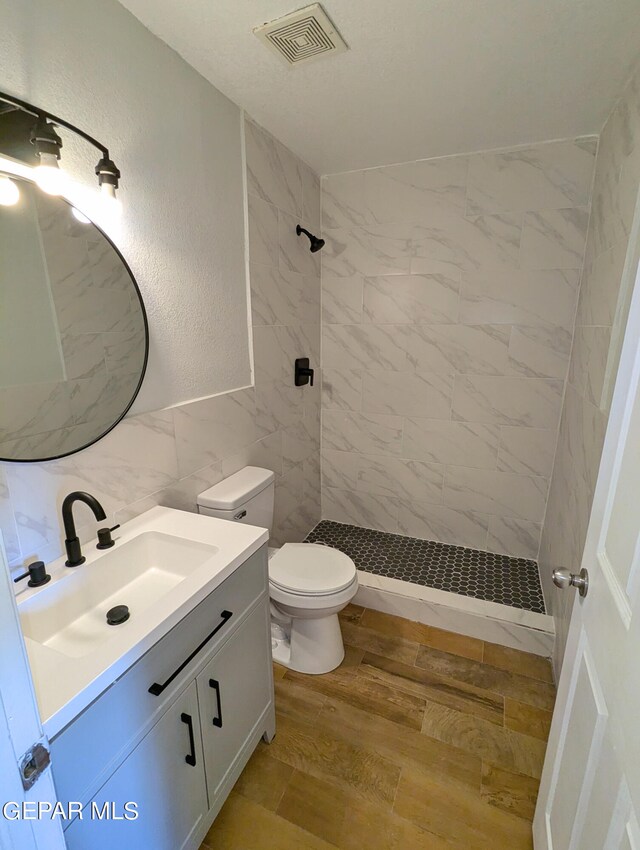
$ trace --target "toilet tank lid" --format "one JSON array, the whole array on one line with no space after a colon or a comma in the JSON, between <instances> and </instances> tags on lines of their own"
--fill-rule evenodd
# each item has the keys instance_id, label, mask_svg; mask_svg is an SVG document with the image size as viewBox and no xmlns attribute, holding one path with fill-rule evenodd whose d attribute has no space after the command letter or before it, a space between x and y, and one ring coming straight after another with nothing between
<instances>
[{"instance_id":1,"label":"toilet tank lid","mask_svg":"<svg viewBox=\"0 0 640 850\"><path fill-rule=\"evenodd\" d=\"M232 510L255 496L273 483L275 477L272 471L257 467L247 466L220 482L214 485L199 495L196 502L200 506L222 510Z\"/></svg>"}]
</instances>

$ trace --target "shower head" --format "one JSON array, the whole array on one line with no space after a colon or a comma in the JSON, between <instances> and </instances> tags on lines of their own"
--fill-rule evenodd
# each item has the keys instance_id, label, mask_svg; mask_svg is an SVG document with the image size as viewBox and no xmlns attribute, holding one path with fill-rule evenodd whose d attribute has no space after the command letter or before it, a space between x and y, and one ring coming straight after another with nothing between
<instances>
[{"instance_id":1,"label":"shower head","mask_svg":"<svg viewBox=\"0 0 640 850\"><path fill-rule=\"evenodd\" d=\"M307 230L298 224L296 227L296 232L298 236L302 233L305 233L309 239L310 243L310 251L313 253L320 251L325 245L325 240L317 237L312 234Z\"/></svg>"}]
</instances>

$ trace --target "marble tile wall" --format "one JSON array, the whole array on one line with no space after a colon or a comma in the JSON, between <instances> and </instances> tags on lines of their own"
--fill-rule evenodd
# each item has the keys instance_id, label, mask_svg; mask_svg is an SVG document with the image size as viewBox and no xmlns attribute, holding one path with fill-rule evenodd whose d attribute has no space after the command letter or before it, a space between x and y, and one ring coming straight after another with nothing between
<instances>
[{"instance_id":1,"label":"marble tile wall","mask_svg":"<svg viewBox=\"0 0 640 850\"><path fill-rule=\"evenodd\" d=\"M111 521L122 522L158 504L190 511L196 510L196 494L248 464L263 466L276 472L274 543L302 540L320 518L320 372L315 387L293 387L293 362L296 357L307 356L319 368L320 328L320 271L318 262L294 233L298 220L312 229L320 228L320 188L317 176L282 145L248 120L246 134L250 274L255 375L255 386L187 403L173 408L125 418L111 433L90 448L61 460L43 463L0 465L0 527L12 567L37 558L51 560L63 552L60 515L61 499L73 489L88 490L102 502ZM75 514L82 540L95 537L95 523L89 510L80 505ZM212 339L211 362L221 355Z\"/></svg>"},{"instance_id":2,"label":"marble tile wall","mask_svg":"<svg viewBox=\"0 0 640 850\"><path fill-rule=\"evenodd\" d=\"M322 253L323 476L322 517L516 556L537 557L550 480L571 345L585 243L597 139L583 138L511 150L422 161L330 176L322 179L323 235L327 243Z\"/></svg>"},{"instance_id":3,"label":"marble tile wall","mask_svg":"<svg viewBox=\"0 0 640 850\"><path fill-rule=\"evenodd\" d=\"M257 428L266 429L277 449L274 470L277 474L276 487L274 542L301 541L320 518L320 263L318 255L310 253L307 237L297 237L295 230L298 222L312 231L320 231L320 181L311 169L276 140L252 122L245 122L248 195L250 270ZM307 356L317 375L313 386L294 387L294 359Z\"/></svg>"},{"instance_id":4,"label":"marble tile wall","mask_svg":"<svg viewBox=\"0 0 640 850\"><path fill-rule=\"evenodd\" d=\"M573 595L556 590L551 580L552 570L558 566L577 570L581 561L608 417L612 386L607 374L616 376L618 348L614 327L625 327L628 303L629 277L623 273L628 250L636 253L628 268L637 268L637 246L629 246L629 236L640 185L640 73L639 69L629 83L607 121L600 137L595 170L591 215L577 311L575 332L554 468L540 550L541 574L548 608L553 612L556 624L555 668L559 672L565 647Z\"/></svg>"}]
</instances>

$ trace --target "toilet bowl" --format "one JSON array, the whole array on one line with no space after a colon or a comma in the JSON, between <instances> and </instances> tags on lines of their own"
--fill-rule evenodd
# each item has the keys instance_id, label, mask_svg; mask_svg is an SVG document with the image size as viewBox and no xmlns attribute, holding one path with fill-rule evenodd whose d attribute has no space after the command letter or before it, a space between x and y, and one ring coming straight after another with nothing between
<instances>
[{"instance_id":1,"label":"toilet bowl","mask_svg":"<svg viewBox=\"0 0 640 850\"><path fill-rule=\"evenodd\" d=\"M338 614L355 596L358 586L356 567L351 559L340 551L320 544L298 543L285 543L282 548L269 548L269 588L272 618L272 650L274 660L286 667L303 673L318 674L329 672L339 666L345 655ZM271 471L255 467L246 467L198 496L198 511L203 514L233 521L265 526L272 530L275 475Z\"/></svg>"},{"instance_id":2,"label":"toilet bowl","mask_svg":"<svg viewBox=\"0 0 640 850\"><path fill-rule=\"evenodd\" d=\"M356 568L350 558L340 551L319 544L287 543L282 548L269 551L269 582L272 607L272 621L282 627L284 622L284 635L272 628L272 648L274 660L296 671L319 674L328 672L339 666L345 656L338 614L353 598L358 588Z\"/></svg>"}]
</instances>

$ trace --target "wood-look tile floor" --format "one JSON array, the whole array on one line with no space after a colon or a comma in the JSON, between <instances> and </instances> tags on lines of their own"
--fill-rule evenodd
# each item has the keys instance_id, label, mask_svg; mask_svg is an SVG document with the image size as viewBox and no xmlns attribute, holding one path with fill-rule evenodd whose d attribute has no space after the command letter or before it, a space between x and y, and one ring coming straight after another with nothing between
<instances>
[{"instance_id":1,"label":"wood-look tile floor","mask_svg":"<svg viewBox=\"0 0 640 850\"><path fill-rule=\"evenodd\" d=\"M276 667L277 734L272 744L260 744L204 841L201 850L447 850L525 850L532 847L531 825L555 695L550 665L545 659L352 605L340 615L347 656L339 669L322 676L308 676Z\"/></svg>"}]
</instances>

